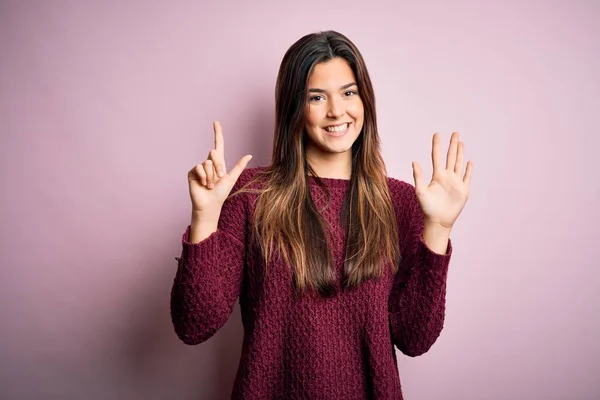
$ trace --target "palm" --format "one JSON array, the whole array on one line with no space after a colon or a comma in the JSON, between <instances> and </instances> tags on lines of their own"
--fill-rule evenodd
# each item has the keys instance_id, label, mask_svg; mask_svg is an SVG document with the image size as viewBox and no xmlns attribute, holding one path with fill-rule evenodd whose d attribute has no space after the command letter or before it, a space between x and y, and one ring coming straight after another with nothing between
<instances>
[{"instance_id":1,"label":"palm","mask_svg":"<svg viewBox=\"0 0 600 400\"><path fill-rule=\"evenodd\" d=\"M192 208L196 211L201 211L209 209L213 206L222 204L228 196L235 181L229 185L222 181L226 178L216 179L214 189L209 189L205 186L202 185L200 179L196 179L192 177L189 177L189 189L192 202Z\"/></svg>"},{"instance_id":2,"label":"palm","mask_svg":"<svg viewBox=\"0 0 600 400\"><path fill-rule=\"evenodd\" d=\"M434 135L432 149L433 175L429 184L425 184L421 168L417 163L413 163L413 171L415 182L415 190L425 217L430 222L437 223L447 228L451 228L463 209L469 196L469 189L472 167L472 162L468 162L464 176L462 173L464 152L463 143L458 140L458 133L453 133L448 151L446 164L443 165L440 152L439 138L437 134Z\"/></svg>"}]
</instances>

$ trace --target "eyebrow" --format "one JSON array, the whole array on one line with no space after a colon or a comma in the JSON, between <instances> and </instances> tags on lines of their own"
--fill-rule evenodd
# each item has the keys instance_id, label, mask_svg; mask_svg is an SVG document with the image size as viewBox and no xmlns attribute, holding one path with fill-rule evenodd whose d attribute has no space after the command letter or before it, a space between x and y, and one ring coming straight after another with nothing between
<instances>
[{"instance_id":1,"label":"eyebrow","mask_svg":"<svg viewBox=\"0 0 600 400\"><path fill-rule=\"evenodd\" d=\"M352 86L358 86L355 82L351 82L339 88L339 90L343 90L348 88ZM311 88L310 87L309 92L323 93L327 92L325 90L317 88Z\"/></svg>"}]
</instances>

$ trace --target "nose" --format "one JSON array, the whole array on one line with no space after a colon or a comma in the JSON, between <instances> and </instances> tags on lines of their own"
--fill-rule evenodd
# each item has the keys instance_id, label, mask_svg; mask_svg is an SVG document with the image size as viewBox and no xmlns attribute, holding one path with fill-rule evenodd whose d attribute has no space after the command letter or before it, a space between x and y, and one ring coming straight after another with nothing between
<instances>
[{"instance_id":1,"label":"nose","mask_svg":"<svg viewBox=\"0 0 600 400\"><path fill-rule=\"evenodd\" d=\"M327 117L332 119L336 119L344 115L345 114L345 110L342 99L341 99L336 96L332 96L328 101L328 104Z\"/></svg>"}]
</instances>

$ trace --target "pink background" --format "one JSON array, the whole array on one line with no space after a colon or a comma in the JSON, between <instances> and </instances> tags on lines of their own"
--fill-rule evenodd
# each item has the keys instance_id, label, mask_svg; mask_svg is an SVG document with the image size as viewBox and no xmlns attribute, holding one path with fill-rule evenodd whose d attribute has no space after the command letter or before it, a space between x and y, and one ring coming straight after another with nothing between
<instances>
[{"instance_id":1,"label":"pink background","mask_svg":"<svg viewBox=\"0 0 600 400\"><path fill-rule=\"evenodd\" d=\"M384 153L390 175L412 182L411 161L419 161L428 175L431 170L429 157L431 133L438 131L446 142L454 129L462 133L468 156L475 164L471 198L453 233L455 252L449 277L446 328L430 352L418 358L399 357L406 399L600 399L600 234L600 169L598 165L600 101L600 5L593 1L531 1L526 4L485 2L456 3L303 1L292 4L273 0L262 2L131 2L1 1L0 6L1 253L0 298L0 397L4 399L228 399L239 356L242 335L239 308L215 338L193 348L177 340L169 319L169 296L182 234L191 214L185 172L205 158L212 144L211 120L223 121L229 167L245 152L255 155L251 165L265 165L270 157L276 72L284 52L298 37L315 30L336 29L348 35L363 52L375 85Z\"/></svg>"}]
</instances>

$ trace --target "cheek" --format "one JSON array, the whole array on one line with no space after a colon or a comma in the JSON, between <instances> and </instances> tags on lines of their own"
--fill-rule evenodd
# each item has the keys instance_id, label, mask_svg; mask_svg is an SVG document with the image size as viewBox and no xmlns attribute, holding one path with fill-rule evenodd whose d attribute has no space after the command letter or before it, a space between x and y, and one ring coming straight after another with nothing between
<instances>
[{"instance_id":1,"label":"cheek","mask_svg":"<svg viewBox=\"0 0 600 400\"><path fill-rule=\"evenodd\" d=\"M319 109L316 107L310 107L307 109L306 118L306 125L310 127L319 126L322 119L321 113Z\"/></svg>"},{"instance_id":2,"label":"cheek","mask_svg":"<svg viewBox=\"0 0 600 400\"><path fill-rule=\"evenodd\" d=\"M355 106L351 113L350 113L353 118L355 119L357 130L360 131L362 130L364 122L364 108L362 102L363 101L359 101Z\"/></svg>"},{"instance_id":3,"label":"cheek","mask_svg":"<svg viewBox=\"0 0 600 400\"><path fill-rule=\"evenodd\" d=\"M349 106L347 110L350 115L356 119L361 119L361 121L364 114L364 109L362 101L358 100Z\"/></svg>"}]
</instances>

